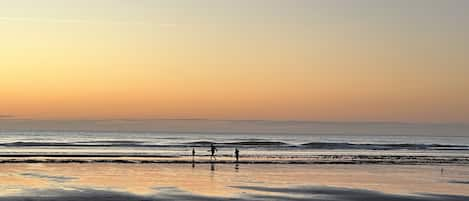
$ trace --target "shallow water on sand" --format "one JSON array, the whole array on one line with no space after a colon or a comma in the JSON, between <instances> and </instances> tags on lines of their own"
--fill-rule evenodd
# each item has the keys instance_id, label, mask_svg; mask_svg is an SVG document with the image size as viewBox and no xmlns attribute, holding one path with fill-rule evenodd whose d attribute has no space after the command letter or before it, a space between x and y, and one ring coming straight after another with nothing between
<instances>
[{"instance_id":1,"label":"shallow water on sand","mask_svg":"<svg viewBox=\"0 0 469 201\"><path fill-rule=\"evenodd\" d=\"M32 164L23 163L19 164L0 164L0 200L11 200L12 197L21 198L59 197L65 199L71 194L76 197L88 193L106 192L120 200L118 196L141 196L153 201L168 195L177 197L165 197L169 200L185 199L176 196L190 196L185 200L196 200L200 198L242 198L248 196L247 200L255 200L263 196L269 197L273 200L285 200L281 197L301 197L307 200L311 200L317 196L336 196L339 187L340 193L352 193L352 189L362 189L376 191L386 194L411 195L420 194L469 195L469 166L435 166L417 165L413 166L397 165L315 165L267 164L195 164L134 164L97 163L83 164ZM331 195L324 194L331 190Z\"/></svg>"},{"instance_id":2,"label":"shallow water on sand","mask_svg":"<svg viewBox=\"0 0 469 201\"><path fill-rule=\"evenodd\" d=\"M255 163L261 162L266 163L318 163L349 164L353 163L392 164L469 164L469 138L465 137L449 136L442 137L432 136L369 136L306 134L277 134L273 135L259 134L214 134L192 133L132 133L70 132L0 132L0 163L19 162L95 162L104 158L110 162L191 162L192 148L196 151L197 161L204 161L208 158L210 145L214 144L219 152L215 154L226 162L232 162L234 149L238 148L241 152L242 162Z\"/></svg>"}]
</instances>

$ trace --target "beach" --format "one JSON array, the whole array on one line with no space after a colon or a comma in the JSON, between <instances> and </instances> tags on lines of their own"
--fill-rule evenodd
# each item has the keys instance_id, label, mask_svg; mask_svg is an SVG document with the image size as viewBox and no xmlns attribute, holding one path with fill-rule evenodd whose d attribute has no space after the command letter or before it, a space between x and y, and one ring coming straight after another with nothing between
<instances>
[{"instance_id":1,"label":"beach","mask_svg":"<svg viewBox=\"0 0 469 201\"><path fill-rule=\"evenodd\" d=\"M381 200L392 201L433 201L439 200L460 201L469 199L469 142L467 138L455 136L389 136L298 134L232 134L133 132L99 132L53 131L20 132L4 131L0 143L0 201L36 200L41 201L74 201L95 200L99 201L186 200L222 200L254 201L258 200L353 201ZM239 162L235 157L236 148L240 154ZM214 158L211 157L212 145L215 149Z\"/></svg>"},{"instance_id":2,"label":"beach","mask_svg":"<svg viewBox=\"0 0 469 201\"><path fill-rule=\"evenodd\" d=\"M469 167L457 165L339 165L261 164L194 164L139 164L97 163L82 164L78 163L59 164L55 163L45 164L16 163L18 164L0 164L0 200L147 200L345 200L405 200L469 200Z\"/></svg>"}]
</instances>

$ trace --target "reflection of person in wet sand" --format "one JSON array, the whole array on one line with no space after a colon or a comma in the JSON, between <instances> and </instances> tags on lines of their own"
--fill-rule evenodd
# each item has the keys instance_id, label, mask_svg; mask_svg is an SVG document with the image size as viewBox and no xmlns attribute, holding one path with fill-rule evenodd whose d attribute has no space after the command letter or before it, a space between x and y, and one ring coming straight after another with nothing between
<instances>
[{"instance_id":1,"label":"reflection of person in wet sand","mask_svg":"<svg viewBox=\"0 0 469 201\"><path fill-rule=\"evenodd\" d=\"M238 164L239 160L239 151L236 147L235 150L235 155L236 161Z\"/></svg>"},{"instance_id":2,"label":"reflection of person in wet sand","mask_svg":"<svg viewBox=\"0 0 469 201\"><path fill-rule=\"evenodd\" d=\"M211 153L210 159L212 160L212 158L216 160L216 158L215 154L217 150L217 148L213 145L215 144L211 144L210 150L209 150Z\"/></svg>"},{"instance_id":3,"label":"reflection of person in wet sand","mask_svg":"<svg viewBox=\"0 0 469 201\"><path fill-rule=\"evenodd\" d=\"M209 164L212 164L210 165L210 169L211 171L215 171L215 164L213 162Z\"/></svg>"}]
</instances>

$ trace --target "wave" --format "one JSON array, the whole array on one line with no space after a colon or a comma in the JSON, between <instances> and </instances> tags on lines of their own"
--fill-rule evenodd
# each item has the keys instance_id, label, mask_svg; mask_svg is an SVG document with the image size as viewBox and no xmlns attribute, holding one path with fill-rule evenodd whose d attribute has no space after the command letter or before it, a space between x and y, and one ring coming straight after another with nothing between
<instances>
[{"instance_id":1,"label":"wave","mask_svg":"<svg viewBox=\"0 0 469 201\"><path fill-rule=\"evenodd\" d=\"M301 146L306 148L315 149L351 149L374 150L469 150L469 146L457 145L453 145L431 144L364 144L342 143L330 143L314 142L303 144Z\"/></svg>"},{"instance_id":2,"label":"wave","mask_svg":"<svg viewBox=\"0 0 469 201\"><path fill-rule=\"evenodd\" d=\"M128 147L149 146L154 146L152 145L144 145L140 143L133 143L129 142L123 143L116 142L118 143L104 142L83 142L69 143L47 142L15 142L11 143L8 143L0 144L0 146L11 147Z\"/></svg>"},{"instance_id":3,"label":"wave","mask_svg":"<svg viewBox=\"0 0 469 201\"><path fill-rule=\"evenodd\" d=\"M209 146L213 144L217 144L215 142L209 141L197 141L193 142L184 143L187 145L204 146Z\"/></svg>"},{"instance_id":4,"label":"wave","mask_svg":"<svg viewBox=\"0 0 469 201\"><path fill-rule=\"evenodd\" d=\"M113 141L90 141L70 142L66 143L60 142L18 142L6 143L0 144L0 146L9 147L208 147L212 145L212 144L218 147L232 147L236 146L253 147L278 146L283 146L288 145L287 143L274 141L247 141L233 142L219 143L208 141L198 141L185 143L175 144L147 144L141 141Z\"/></svg>"},{"instance_id":5,"label":"wave","mask_svg":"<svg viewBox=\"0 0 469 201\"><path fill-rule=\"evenodd\" d=\"M92 144L99 143L118 144L138 144L145 143L142 141L126 140L98 140L94 141L80 141L75 143L84 143L82 144L88 143Z\"/></svg>"},{"instance_id":6,"label":"wave","mask_svg":"<svg viewBox=\"0 0 469 201\"><path fill-rule=\"evenodd\" d=\"M278 141L267 141L253 140L251 141L245 141L233 142L219 143L208 141L200 141L185 143L186 145L197 146L209 146L213 144L213 145L218 146L263 146L285 146L290 144Z\"/></svg>"},{"instance_id":7,"label":"wave","mask_svg":"<svg viewBox=\"0 0 469 201\"><path fill-rule=\"evenodd\" d=\"M16 147L20 147L37 146L67 146L71 145L70 143L66 143L50 142L15 142L11 143L8 143L0 144L1 146Z\"/></svg>"},{"instance_id":8,"label":"wave","mask_svg":"<svg viewBox=\"0 0 469 201\"><path fill-rule=\"evenodd\" d=\"M241 142L225 143L225 144L230 145L234 145L251 146L281 146L288 145L287 143L275 141L246 141L245 142Z\"/></svg>"},{"instance_id":9,"label":"wave","mask_svg":"<svg viewBox=\"0 0 469 201\"><path fill-rule=\"evenodd\" d=\"M95 141L62 142L21 142L23 141L0 144L0 146L7 147L114 147L143 148L158 148L199 147L208 147L212 145L221 148L246 147L244 148L270 148L303 149L334 150L338 149L349 150L432 150L465 151L469 150L469 146L465 145L426 144L365 144L343 143L317 142L312 142L299 145L294 145L279 141L255 140L228 142L201 141L183 142L172 144L158 144L155 142L148 143L144 141L124 140L99 140Z\"/></svg>"}]
</instances>

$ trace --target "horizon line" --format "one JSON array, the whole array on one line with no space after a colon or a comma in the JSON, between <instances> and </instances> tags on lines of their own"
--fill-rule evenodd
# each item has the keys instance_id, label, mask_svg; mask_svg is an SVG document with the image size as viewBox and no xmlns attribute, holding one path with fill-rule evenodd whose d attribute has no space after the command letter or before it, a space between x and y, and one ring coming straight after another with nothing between
<instances>
[{"instance_id":1,"label":"horizon line","mask_svg":"<svg viewBox=\"0 0 469 201\"><path fill-rule=\"evenodd\" d=\"M66 118L62 119L46 118L42 119L26 118L17 118L13 115L0 115L0 121L8 120L15 121L62 121L66 122L79 121L86 121L90 122L95 121L126 121L130 122L135 121L204 121L237 122L266 122L291 123L334 124L381 124L422 125L452 125L469 126L469 122L441 122L419 121L413 121L371 120L313 120L291 119L226 119L222 118L218 119L214 118L88 118Z\"/></svg>"}]
</instances>

